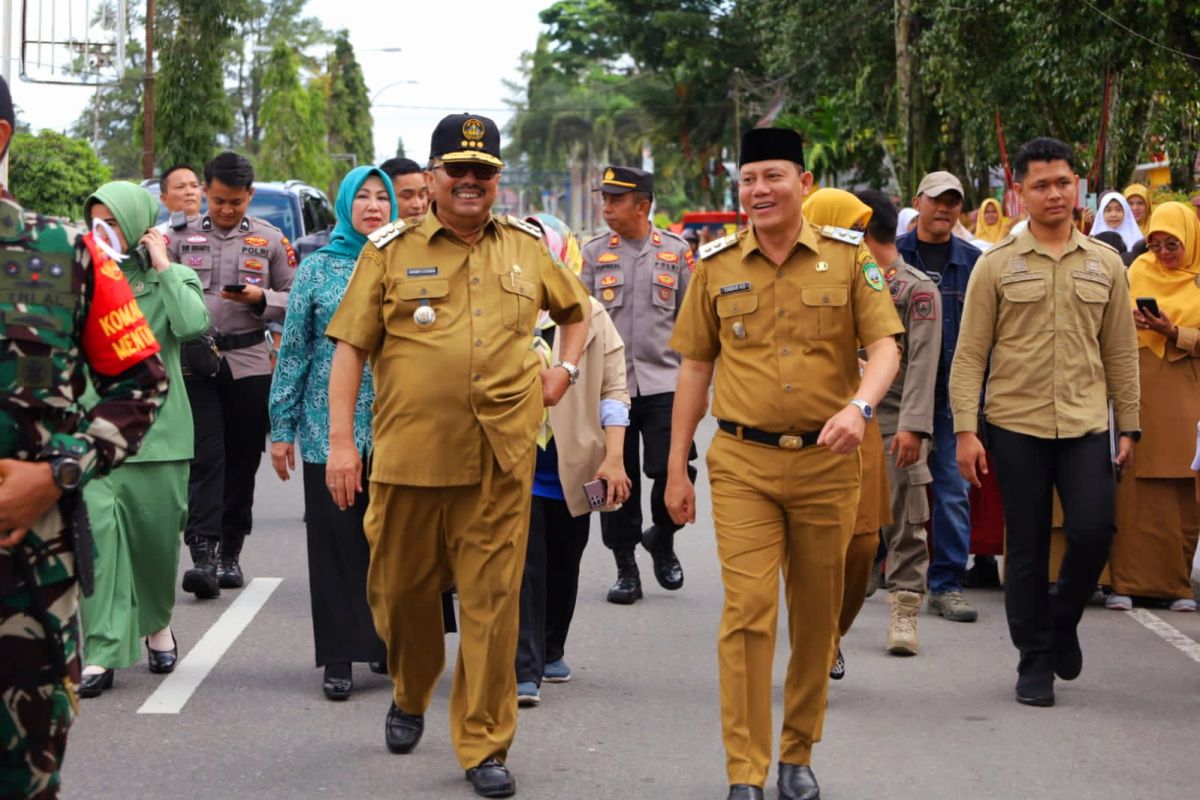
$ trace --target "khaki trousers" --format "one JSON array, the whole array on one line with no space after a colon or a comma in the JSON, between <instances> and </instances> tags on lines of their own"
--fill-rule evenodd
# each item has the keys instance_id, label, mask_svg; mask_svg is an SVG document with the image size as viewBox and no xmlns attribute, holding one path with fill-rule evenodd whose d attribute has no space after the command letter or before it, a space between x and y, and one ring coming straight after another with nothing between
<instances>
[{"instance_id":1,"label":"khaki trousers","mask_svg":"<svg viewBox=\"0 0 1200 800\"><path fill-rule=\"evenodd\" d=\"M509 474L502 471L484 440L482 482L470 486L422 487L372 482L364 529L371 550L366 589L376 631L387 645L389 673L394 677L394 703L407 714L425 714L444 666L445 645L441 594L454 582L460 603L460 642L449 707L450 733L461 767L470 769L491 756L504 761L515 734L517 710L514 665L518 635L520 590L526 553L535 451L533 446Z\"/></svg>"},{"instance_id":2,"label":"khaki trousers","mask_svg":"<svg viewBox=\"0 0 1200 800\"><path fill-rule=\"evenodd\" d=\"M812 744L820 739L843 588L845 559L857 511L861 465L860 455L836 456L823 447L789 451L745 442L718 432L707 454L717 544L725 594L718 644L722 723L729 783L765 784L772 753L772 669L776 634L780 570L784 572L791 652L784 689L785 713L781 736L780 761L803 765L810 762Z\"/></svg>"},{"instance_id":3,"label":"khaki trousers","mask_svg":"<svg viewBox=\"0 0 1200 800\"><path fill-rule=\"evenodd\" d=\"M891 497L889 488L887 463L890 459L885 450L878 422L872 419L866 426L862 443L859 450L862 462L861 494L852 537L846 554L844 588L838 628L838 642L849 630L865 602L867 588L875 563L879 545L881 528L892 521Z\"/></svg>"},{"instance_id":4,"label":"khaki trousers","mask_svg":"<svg viewBox=\"0 0 1200 800\"><path fill-rule=\"evenodd\" d=\"M888 592L904 590L924 595L927 591L927 573L930 561L926 525L930 518L930 506L927 490L933 479L928 463L930 438L922 437L919 461L903 469L897 468L893 457L889 456L886 460L891 491L893 524L883 526L884 543L887 550L886 573ZM885 452L890 449L894 435L884 436Z\"/></svg>"}]
</instances>

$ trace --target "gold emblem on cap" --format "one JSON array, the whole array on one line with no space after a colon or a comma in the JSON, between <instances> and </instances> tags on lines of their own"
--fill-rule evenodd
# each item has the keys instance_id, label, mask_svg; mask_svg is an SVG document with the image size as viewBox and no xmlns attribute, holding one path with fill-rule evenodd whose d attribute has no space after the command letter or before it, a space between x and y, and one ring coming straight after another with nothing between
<instances>
[{"instance_id":1,"label":"gold emblem on cap","mask_svg":"<svg viewBox=\"0 0 1200 800\"><path fill-rule=\"evenodd\" d=\"M614 171L610 168L605 171L603 181L610 181L614 180L615 176Z\"/></svg>"},{"instance_id":2,"label":"gold emblem on cap","mask_svg":"<svg viewBox=\"0 0 1200 800\"><path fill-rule=\"evenodd\" d=\"M483 139L485 134L485 128L483 123L479 119L473 118L469 118L463 125L462 131L465 138L471 141L478 141Z\"/></svg>"}]
</instances>

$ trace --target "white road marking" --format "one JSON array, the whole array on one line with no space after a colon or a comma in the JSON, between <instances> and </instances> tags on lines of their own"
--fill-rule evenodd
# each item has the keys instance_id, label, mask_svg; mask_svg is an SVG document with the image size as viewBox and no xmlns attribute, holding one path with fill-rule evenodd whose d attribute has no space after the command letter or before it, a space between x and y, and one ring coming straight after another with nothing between
<instances>
[{"instance_id":1,"label":"white road marking","mask_svg":"<svg viewBox=\"0 0 1200 800\"><path fill-rule=\"evenodd\" d=\"M143 704L138 710L138 714L178 714L218 661L253 619L281 582L282 578L267 578L259 577L252 580L212 626Z\"/></svg>"},{"instance_id":2,"label":"white road marking","mask_svg":"<svg viewBox=\"0 0 1200 800\"><path fill-rule=\"evenodd\" d=\"M1194 661L1200 664L1200 644L1190 638L1154 614L1144 609L1133 609L1126 613L1142 625L1182 652Z\"/></svg>"}]
</instances>

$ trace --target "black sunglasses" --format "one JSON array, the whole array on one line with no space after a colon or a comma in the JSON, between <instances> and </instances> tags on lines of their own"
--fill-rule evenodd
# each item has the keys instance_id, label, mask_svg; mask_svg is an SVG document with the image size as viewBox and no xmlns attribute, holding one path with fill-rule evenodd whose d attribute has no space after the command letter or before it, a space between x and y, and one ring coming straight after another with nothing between
<instances>
[{"instance_id":1,"label":"black sunglasses","mask_svg":"<svg viewBox=\"0 0 1200 800\"><path fill-rule=\"evenodd\" d=\"M500 171L498 167L471 162L469 163L448 163L437 165L433 169L443 169L449 177L457 179L465 177L469 173L473 173L476 178L481 181L491 181Z\"/></svg>"}]
</instances>

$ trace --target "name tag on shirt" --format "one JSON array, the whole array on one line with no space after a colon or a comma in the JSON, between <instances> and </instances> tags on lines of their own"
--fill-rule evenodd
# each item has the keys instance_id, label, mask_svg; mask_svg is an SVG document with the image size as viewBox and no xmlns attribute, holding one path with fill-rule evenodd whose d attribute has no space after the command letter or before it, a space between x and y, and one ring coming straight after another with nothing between
<instances>
[{"instance_id":1,"label":"name tag on shirt","mask_svg":"<svg viewBox=\"0 0 1200 800\"><path fill-rule=\"evenodd\" d=\"M422 267L420 268L411 268L406 270L407 277L423 277L434 276L439 273L439 267Z\"/></svg>"},{"instance_id":2,"label":"name tag on shirt","mask_svg":"<svg viewBox=\"0 0 1200 800\"><path fill-rule=\"evenodd\" d=\"M733 284L720 287L719 292L722 295L726 295L741 292L748 291L752 288L750 282L741 282Z\"/></svg>"}]
</instances>

